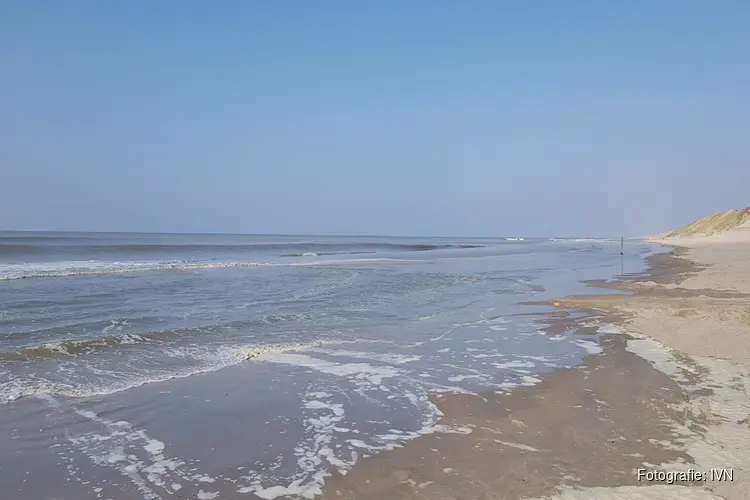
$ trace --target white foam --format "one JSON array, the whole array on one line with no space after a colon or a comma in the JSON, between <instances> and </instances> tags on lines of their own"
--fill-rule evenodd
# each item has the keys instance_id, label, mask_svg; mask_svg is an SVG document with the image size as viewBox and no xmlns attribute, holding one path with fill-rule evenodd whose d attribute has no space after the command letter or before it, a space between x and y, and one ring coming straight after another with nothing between
<instances>
[{"instance_id":1,"label":"white foam","mask_svg":"<svg viewBox=\"0 0 750 500\"><path fill-rule=\"evenodd\" d=\"M112 468L129 479L145 500L160 500L163 494L171 495L173 491L179 490L184 482L196 484L200 482L214 482L214 478L198 472L196 466L184 460L168 457L165 453L166 445L161 441L148 436L145 431L134 428L128 421L112 421L101 417L91 410L74 410L79 415L94 424L98 425L101 431L87 432L79 435L67 434L68 441L79 451L90 458L96 465ZM209 500L215 498L219 494L205 493L204 499ZM51 407L59 408L56 402L52 399Z\"/></svg>"},{"instance_id":2,"label":"white foam","mask_svg":"<svg viewBox=\"0 0 750 500\"><path fill-rule=\"evenodd\" d=\"M625 329L618 325L608 323L599 325L598 330L599 333L610 334L622 334L626 333Z\"/></svg>"},{"instance_id":3,"label":"white foam","mask_svg":"<svg viewBox=\"0 0 750 500\"><path fill-rule=\"evenodd\" d=\"M306 436L295 449L295 455L299 457L297 473L284 484L267 484L278 480L265 476L263 472L252 471L239 482L246 484L238 488L239 493L252 493L263 499L273 499L284 496L310 499L321 494L325 479L330 473L324 462L344 474L354 465L359 458L372 453L391 450L403 446L404 442L426 434L441 432L467 434L473 431L470 427L454 427L443 425L435 425L442 414L430 401L426 392L417 393L407 392L403 396L414 405L424 407L422 428L410 432L393 429L383 434L378 434L362 439L350 438L345 440L345 446L338 445L333 446L332 440L335 432L348 432L348 429L341 429L338 425L345 416L343 406L332 402L330 393L307 392L303 409L314 414L305 416Z\"/></svg>"},{"instance_id":4,"label":"white foam","mask_svg":"<svg viewBox=\"0 0 750 500\"><path fill-rule=\"evenodd\" d=\"M187 358L197 363L196 365L166 370L157 370L125 376L97 369L92 366L85 366L88 370L97 375L96 381L81 383L72 383L33 378L19 377L6 381L0 382L0 404L5 404L26 396L54 395L78 398L105 395L123 391L151 383L160 382L214 371L250 360L262 360L264 356L293 351L309 349L330 343L338 344L342 341L315 341L306 343L292 343L263 346L227 346L209 349L199 345L170 349L162 349L163 353L175 358Z\"/></svg>"},{"instance_id":5,"label":"white foam","mask_svg":"<svg viewBox=\"0 0 750 500\"><path fill-rule=\"evenodd\" d=\"M429 429L423 429L421 433L424 434L441 433L458 434L467 435L473 433L473 428L466 426L452 426L440 424L431 426Z\"/></svg>"},{"instance_id":6,"label":"white foam","mask_svg":"<svg viewBox=\"0 0 750 500\"><path fill-rule=\"evenodd\" d=\"M521 385L524 386L533 386L539 383L541 383L542 380L536 377L525 375L521 377Z\"/></svg>"},{"instance_id":7,"label":"white foam","mask_svg":"<svg viewBox=\"0 0 750 500\"><path fill-rule=\"evenodd\" d=\"M529 361L513 360L508 362L502 363L491 363L494 367L502 369L525 368L532 368L536 366L536 363Z\"/></svg>"},{"instance_id":8,"label":"white foam","mask_svg":"<svg viewBox=\"0 0 750 500\"><path fill-rule=\"evenodd\" d=\"M165 270L182 270L251 267L263 266L271 264L248 262L207 263L192 263L180 261L58 261L50 262L0 265L0 281L30 278L63 277L109 274L122 274L146 271Z\"/></svg>"},{"instance_id":9,"label":"white foam","mask_svg":"<svg viewBox=\"0 0 750 500\"><path fill-rule=\"evenodd\" d=\"M504 357L505 355L500 353L494 352L496 353L486 353L474 354L470 354L470 358L471 357L475 359L482 359L494 357ZM467 351L471 351L472 350L467 349Z\"/></svg>"},{"instance_id":10,"label":"white foam","mask_svg":"<svg viewBox=\"0 0 750 500\"><path fill-rule=\"evenodd\" d=\"M528 375L522 375L519 381L512 382L510 381L506 381L496 385L495 388L495 394L506 394L510 392L518 387L530 387L538 384L542 382L542 380L536 377Z\"/></svg>"},{"instance_id":11,"label":"white foam","mask_svg":"<svg viewBox=\"0 0 750 500\"><path fill-rule=\"evenodd\" d=\"M340 456L332 446L334 432L348 431L337 426L345 417L344 405L331 402L332 394L319 392L307 392L302 409L309 410L304 418L305 438L295 447L294 454L297 458L298 470L287 484L264 485L265 481L262 472L251 471L240 480L248 485L239 487L237 491L241 493L252 493L261 498L272 499L282 496L293 496L305 498L313 498L321 493L325 478L331 474L323 466L323 461L341 471L346 471L356 462L357 454L351 454L347 457Z\"/></svg>"},{"instance_id":12,"label":"white foam","mask_svg":"<svg viewBox=\"0 0 750 500\"><path fill-rule=\"evenodd\" d=\"M509 442L496 439L493 441L504 446L510 447L524 451L534 452L538 452L543 451L536 448L518 443Z\"/></svg>"},{"instance_id":13,"label":"white foam","mask_svg":"<svg viewBox=\"0 0 750 500\"><path fill-rule=\"evenodd\" d=\"M333 395L327 392L319 391L315 391L317 392L310 392L309 391L308 396L312 398L319 398L323 399L324 398L329 398Z\"/></svg>"},{"instance_id":14,"label":"white foam","mask_svg":"<svg viewBox=\"0 0 750 500\"><path fill-rule=\"evenodd\" d=\"M575 343L584 348L588 353L588 354L595 355L599 354L603 351L599 344L588 340L579 340Z\"/></svg>"},{"instance_id":15,"label":"white foam","mask_svg":"<svg viewBox=\"0 0 750 500\"><path fill-rule=\"evenodd\" d=\"M456 376L448 377L449 382L460 382L467 379L484 379L485 377L478 375L458 375Z\"/></svg>"},{"instance_id":16,"label":"white foam","mask_svg":"<svg viewBox=\"0 0 750 500\"><path fill-rule=\"evenodd\" d=\"M422 357L418 355L409 355L390 353L373 353L336 349L327 349L313 348L307 350L310 352L322 353L330 356L356 358L354 359L363 359L395 364L402 364L420 360Z\"/></svg>"},{"instance_id":17,"label":"white foam","mask_svg":"<svg viewBox=\"0 0 750 500\"><path fill-rule=\"evenodd\" d=\"M16 264L0 264L0 281L34 278L45 278L100 275L109 274L125 274L150 271L183 271L240 268L273 267L316 267L337 266L351 264L406 263L425 262L418 260L391 259L385 258L360 258L355 259L327 260L283 263L275 262L251 262L239 261L217 262L159 261L62 261Z\"/></svg>"},{"instance_id":18,"label":"white foam","mask_svg":"<svg viewBox=\"0 0 750 500\"><path fill-rule=\"evenodd\" d=\"M283 364L293 365L307 368L333 375L346 377L355 382L366 382L373 385L380 386L384 379L399 376L403 371L390 366L376 366L366 363L336 363L311 357L303 354L281 353L268 355L263 357L262 361Z\"/></svg>"},{"instance_id":19,"label":"white foam","mask_svg":"<svg viewBox=\"0 0 750 500\"><path fill-rule=\"evenodd\" d=\"M540 362L547 362L556 361L554 360L556 359L545 356L520 355L515 356L521 359L527 359Z\"/></svg>"},{"instance_id":20,"label":"white foam","mask_svg":"<svg viewBox=\"0 0 750 500\"><path fill-rule=\"evenodd\" d=\"M151 439L144 447L145 451L153 455L161 453L165 447L164 443L160 441Z\"/></svg>"},{"instance_id":21,"label":"white foam","mask_svg":"<svg viewBox=\"0 0 750 500\"><path fill-rule=\"evenodd\" d=\"M689 382L682 370L683 364L678 362L671 350L662 344L650 338L642 338L638 339L629 340L625 349L647 360L657 369L676 381L682 384L688 384Z\"/></svg>"}]
</instances>

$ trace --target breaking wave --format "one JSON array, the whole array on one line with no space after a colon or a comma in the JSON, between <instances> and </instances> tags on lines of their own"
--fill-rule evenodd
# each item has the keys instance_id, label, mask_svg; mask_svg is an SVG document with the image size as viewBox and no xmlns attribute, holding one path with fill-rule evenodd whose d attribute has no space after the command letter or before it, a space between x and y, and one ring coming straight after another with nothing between
<instances>
[{"instance_id":1,"label":"breaking wave","mask_svg":"<svg viewBox=\"0 0 750 500\"><path fill-rule=\"evenodd\" d=\"M268 355L293 351L299 351L331 344L348 343L344 341L333 341L316 340L304 343L286 343L263 346L226 346L213 349L192 350L187 348L172 349L170 354L194 359L196 363L189 366L174 366L161 370L150 370L139 373L104 372L97 370L97 377L84 381L66 381L32 377L15 377L4 381L0 376L0 404L5 404L24 397L46 395L80 398L110 394L152 383L187 377L192 375L214 371Z\"/></svg>"},{"instance_id":2,"label":"breaking wave","mask_svg":"<svg viewBox=\"0 0 750 500\"><path fill-rule=\"evenodd\" d=\"M16 256L46 254L61 254L130 255L161 254L187 252L194 253L198 252L219 255L230 253L235 254L263 252L280 252L284 255L305 255L309 254L324 255L369 253L380 251L426 251L463 248L479 248L485 245L471 244L445 244L370 242L294 242L238 244L194 243L189 244L101 243L70 244L66 240L46 242L42 240L20 241L14 238L0 238L0 256Z\"/></svg>"},{"instance_id":3,"label":"breaking wave","mask_svg":"<svg viewBox=\"0 0 750 500\"><path fill-rule=\"evenodd\" d=\"M224 323L218 326L209 326L192 328L161 330L138 333L130 333L106 334L111 330L117 327L115 322L101 330L105 335L94 338L72 339L67 339L56 342L48 342L22 348L15 351L0 351L0 361L15 361L73 357L101 353L122 346L138 346L146 344L156 344L167 345L173 339L194 340L196 336L209 335L217 329L233 329L246 331L283 322L305 321L309 317L303 313L267 315L245 320ZM23 337L27 332L13 332L4 336L5 339Z\"/></svg>"},{"instance_id":4,"label":"breaking wave","mask_svg":"<svg viewBox=\"0 0 750 500\"><path fill-rule=\"evenodd\" d=\"M107 336L93 339L73 340L45 343L11 352L0 352L0 361L21 360L58 357L63 356L76 356L88 354L99 350L122 345L132 345L157 342L179 335L173 331L163 331L146 334L127 334Z\"/></svg>"},{"instance_id":5,"label":"breaking wave","mask_svg":"<svg viewBox=\"0 0 750 500\"><path fill-rule=\"evenodd\" d=\"M359 259L312 261L279 263L273 262L244 262L240 261L218 262L182 261L142 261L120 262L86 261L66 261L0 265L0 281L36 278L64 277L115 274L123 274L148 271L192 271L212 269L250 268L259 267L286 267L327 266L351 264L378 263L393 263L404 262L403 260L383 258L371 258L367 259Z\"/></svg>"}]
</instances>

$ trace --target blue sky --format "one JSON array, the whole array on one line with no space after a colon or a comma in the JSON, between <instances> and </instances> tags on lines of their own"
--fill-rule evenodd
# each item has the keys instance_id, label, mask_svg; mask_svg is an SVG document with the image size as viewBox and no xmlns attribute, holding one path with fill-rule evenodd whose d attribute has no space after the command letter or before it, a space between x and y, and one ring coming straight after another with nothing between
<instances>
[{"instance_id":1,"label":"blue sky","mask_svg":"<svg viewBox=\"0 0 750 500\"><path fill-rule=\"evenodd\" d=\"M750 5L742 0L563 1L510 2L490 1L281 2L141 0L131 2L14 0L3 3L0 29L0 229L265 233L437 235L639 235L667 229L719 210L750 205Z\"/></svg>"}]
</instances>

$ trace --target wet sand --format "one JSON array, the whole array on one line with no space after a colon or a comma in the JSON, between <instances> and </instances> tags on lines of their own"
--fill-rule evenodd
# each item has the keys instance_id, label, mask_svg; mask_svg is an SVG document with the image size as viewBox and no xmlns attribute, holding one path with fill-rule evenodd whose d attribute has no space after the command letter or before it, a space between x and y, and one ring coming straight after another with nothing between
<instances>
[{"instance_id":1,"label":"wet sand","mask_svg":"<svg viewBox=\"0 0 750 500\"><path fill-rule=\"evenodd\" d=\"M602 338L603 354L590 357L583 366L546 376L542 383L533 387L517 389L506 395L486 394L483 398L469 395L445 395L434 400L445 416L442 423L471 429L471 434L437 434L423 437L396 451L366 459L349 474L328 480L326 497L363 500L387 498L474 499L497 498L517 499L551 494L559 484L618 486L637 483L634 472L644 461L663 463L687 458L684 453L665 449L651 441L668 441L672 430L663 420L678 417L667 403L680 401L686 395L673 381L651 367L649 363L624 349L625 339L617 334Z\"/></svg>"},{"instance_id":2,"label":"wet sand","mask_svg":"<svg viewBox=\"0 0 750 500\"><path fill-rule=\"evenodd\" d=\"M148 384L136 390L89 400L84 411L72 411L76 403L62 398L25 398L18 401L3 422L9 432L0 432L0 479L2 500L91 499L135 500L163 498L168 491L172 498L209 500L213 499L258 498L250 494L238 494L236 490L248 484L243 479L270 447L294 446L300 437L293 430L301 428L300 422L275 418L277 414L299 415L298 402L284 394L278 371L271 372L265 364L245 364L193 377L172 380L167 384ZM168 419L160 408L168 408ZM68 446L72 439L78 446Z\"/></svg>"},{"instance_id":3,"label":"wet sand","mask_svg":"<svg viewBox=\"0 0 750 500\"><path fill-rule=\"evenodd\" d=\"M603 354L589 357L583 366L549 374L537 386L514 389L510 394L491 393L480 396L447 394L434 398L444 415L442 423L471 430L464 434L437 434L421 437L392 452L364 459L350 472L327 480L325 499L464 499L579 498L713 498L750 499L747 474L750 470L750 372L746 370L748 340L737 342L735 336L750 331L750 297L735 289L679 287L711 266L686 259L687 248L677 247L673 252L649 257L650 270L617 283L591 282L590 286L622 290L627 294L587 296L551 301L560 311L549 315L543 328L550 336L574 330L582 336L598 333ZM685 473L675 481L647 481L637 470ZM573 311L587 312L588 318L576 318ZM693 469L705 474L702 478L690 473Z\"/></svg>"}]
</instances>

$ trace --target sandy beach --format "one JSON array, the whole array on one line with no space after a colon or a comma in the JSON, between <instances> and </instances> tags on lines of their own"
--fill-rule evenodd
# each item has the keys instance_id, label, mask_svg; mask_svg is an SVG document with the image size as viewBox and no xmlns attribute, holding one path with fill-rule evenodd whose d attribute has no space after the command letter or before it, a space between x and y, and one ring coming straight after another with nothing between
<instances>
[{"instance_id":1,"label":"sandy beach","mask_svg":"<svg viewBox=\"0 0 750 500\"><path fill-rule=\"evenodd\" d=\"M582 335L598 335L603 353L589 357L583 366L550 374L534 387L519 388L507 394L492 392L481 397L468 395L443 395L434 399L443 416L443 424L467 430L462 433L423 436L390 453L362 460L351 472L328 480L325 499L423 498L436 499L510 499L533 498L568 499L750 499L750 350L750 222L717 233L699 226L699 234L674 233L653 239L674 249L669 253L649 257L650 270L617 282L589 282L592 287L616 289L626 293L582 296L550 301L560 311L548 317L546 328L550 335L573 330ZM569 310L587 312L587 319L566 319Z\"/></svg>"},{"instance_id":2,"label":"sandy beach","mask_svg":"<svg viewBox=\"0 0 750 500\"><path fill-rule=\"evenodd\" d=\"M562 243L543 268L555 270L571 266L567 274L550 274L529 284L528 263L517 257L501 258L505 270L512 261L524 272L512 281L512 293L497 294L497 281L462 281L448 291L467 299L485 289L469 289L469 282L490 290L466 322L449 319L439 336L429 322L436 318L420 312L410 331L393 327L402 346L389 339L348 339L334 350L327 344L282 346L264 353L240 348L243 358L222 368L98 395L74 397L43 391L11 401L4 409L0 445L0 481L9 499L175 499L433 499L438 500L563 499L745 499L750 497L750 352L745 334L750 330L750 225L744 223L716 234L672 234L654 239L666 251L647 255L647 268L633 248L643 252L642 242L626 247L626 256L618 256L619 241L598 249L586 242ZM457 262L462 272L486 266L484 259ZM446 307L444 292L430 307ZM597 281L587 277L605 275L613 278ZM378 267L371 276L384 275Z\"/></svg>"}]
</instances>

